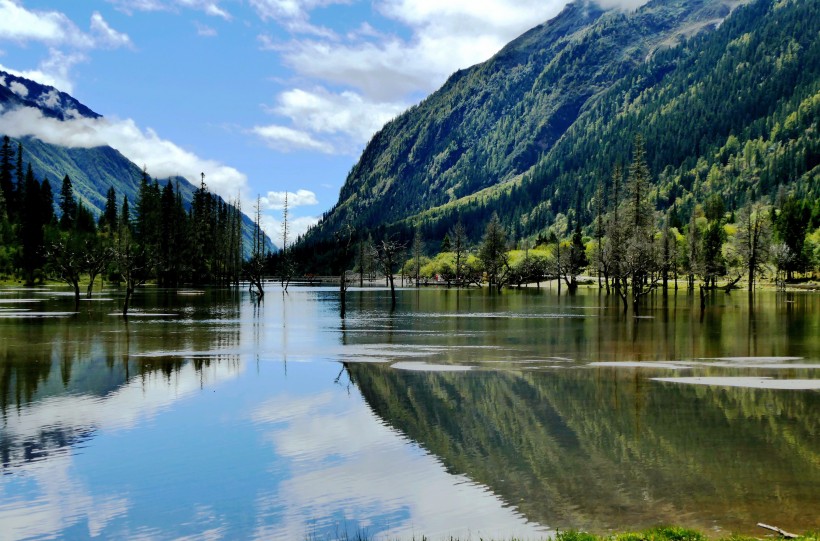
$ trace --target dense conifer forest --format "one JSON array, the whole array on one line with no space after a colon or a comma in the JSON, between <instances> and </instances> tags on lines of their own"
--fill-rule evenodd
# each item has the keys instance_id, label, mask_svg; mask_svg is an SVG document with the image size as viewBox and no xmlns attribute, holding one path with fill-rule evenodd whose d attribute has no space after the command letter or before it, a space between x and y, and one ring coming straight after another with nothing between
<instances>
[{"instance_id":1,"label":"dense conifer forest","mask_svg":"<svg viewBox=\"0 0 820 541\"><path fill-rule=\"evenodd\" d=\"M88 283L86 295L90 296L98 277L124 284L130 296L136 286L151 280L164 287L187 285L222 285L238 283L243 269L242 216L238 206L229 204L210 192L203 180L194 196L191 208L186 210L178 187L169 181L162 185L144 171L136 201L117 194L113 186L108 190L103 213L97 219L75 196L71 179L67 174L56 189L48 178L36 178L31 165L23 162L23 144L4 136L0 153L0 279L18 281L29 286L47 280L60 280L72 286L79 301L81 278Z\"/></svg>"}]
</instances>

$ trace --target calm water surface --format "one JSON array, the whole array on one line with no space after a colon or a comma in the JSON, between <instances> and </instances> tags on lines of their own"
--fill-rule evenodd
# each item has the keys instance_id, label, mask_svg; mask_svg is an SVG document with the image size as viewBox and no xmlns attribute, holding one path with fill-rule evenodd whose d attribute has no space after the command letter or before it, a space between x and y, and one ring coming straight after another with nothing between
<instances>
[{"instance_id":1,"label":"calm water surface","mask_svg":"<svg viewBox=\"0 0 820 541\"><path fill-rule=\"evenodd\" d=\"M797 532L820 527L820 293L716 294L705 310L683 292L645 310L640 318L624 317L614 300L589 292L562 298L549 291L401 291L397 311L390 313L389 292L375 289L349 292L347 320L339 320L338 294L330 289L291 288L288 294L272 288L259 306L243 291L142 291L127 323L117 313L122 299L116 289L82 302L75 314L72 299L57 289L2 289L0 299L0 539L109 538L174 539L331 539L361 530L378 539L428 535L433 541L448 536L541 538L566 527L602 532L676 523L723 535L729 532L761 533L754 524L766 521Z\"/></svg>"}]
</instances>

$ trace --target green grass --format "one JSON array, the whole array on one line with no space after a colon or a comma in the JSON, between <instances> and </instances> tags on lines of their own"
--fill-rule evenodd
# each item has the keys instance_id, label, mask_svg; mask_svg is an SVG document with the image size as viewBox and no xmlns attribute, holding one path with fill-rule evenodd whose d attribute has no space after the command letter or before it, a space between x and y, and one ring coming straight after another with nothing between
<instances>
[{"instance_id":1,"label":"green grass","mask_svg":"<svg viewBox=\"0 0 820 541\"><path fill-rule=\"evenodd\" d=\"M585 532L571 531L564 531L556 534L554 541L707 541L713 538L698 531L680 527L668 526L663 526L639 532L631 532L608 535L597 535ZM385 538L369 535L363 530L358 530L351 534L345 533L326 538L341 541L377 541ZM746 536L733 534L719 538L719 541L761 541L761 539L784 539L774 534L761 530L761 536ZM490 539L478 538L469 538L462 539L455 537L450 537L439 540L424 536L418 537L414 536L408 541L494 541ZM820 531L813 531L802 534L796 541L820 541ZM305 541L325 541L325 538L312 535L307 537ZM508 540L496 540L499 541L517 541L515 537Z\"/></svg>"}]
</instances>

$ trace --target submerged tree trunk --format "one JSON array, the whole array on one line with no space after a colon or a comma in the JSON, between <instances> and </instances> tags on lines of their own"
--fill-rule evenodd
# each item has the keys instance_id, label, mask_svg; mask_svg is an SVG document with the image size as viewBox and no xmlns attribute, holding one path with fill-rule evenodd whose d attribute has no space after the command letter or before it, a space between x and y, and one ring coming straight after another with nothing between
<instances>
[{"instance_id":1,"label":"submerged tree trunk","mask_svg":"<svg viewBox=\"0 0 820 541\"><path fill-rule=\"evenodd\" d=\"M80 292L79 281L77 280L73 280L71 284L73 286L74 294L75 306L75 310L79 310L80 298Z\"/></svg>"},{"instance_id":2,"label":"submerged tree trunk","mask_svg":"<svg viewBox=\"0 0 820 541\"><path fill-rule=\"evenodd\" d=\"M345 271L343 271L340 277L340 316L343 320L346 315L346 280Z\"/></svg>"},{"instance_id":3,"label":"submerged tree trunk","mask_svg":"<svg viewBox=\"0 0 820 541\"><path fill-rule=\"evenodd\" d=\"M388 277L391 293L391 311L394 311L396 307L396 294L395 290L394 277L391 272Z\"/></svg>"},{"instance_id":4,"label":"submerged tree trunk","mask_svg":"<svg viewBox=\"0 0 820 541\"><path fill-rule=\"evenodd\" d=\"M122 314L124 318L128 318L128 312L130 305L131 298L135 288L131 285L126 285L126 294L124 302Z\"/></svg>"}]
</instances>

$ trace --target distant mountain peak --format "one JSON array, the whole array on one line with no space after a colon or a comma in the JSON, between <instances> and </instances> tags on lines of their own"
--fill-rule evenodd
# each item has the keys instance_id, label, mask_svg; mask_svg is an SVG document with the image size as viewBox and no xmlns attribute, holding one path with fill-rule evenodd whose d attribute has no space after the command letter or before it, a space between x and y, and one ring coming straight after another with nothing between
<instances>
[{"instance_id":1,"label":"distant mountain peak","mask_svg":"<svg viewBox=\"0 0 820 541\"><path fill-rule=\"evenodd\" d=\"M65 120L82 117L89 118L97 118L101 116L71 96L51 86L41 84L31 80L0 70L0 107L5 110L20 107L29 107L41 110L45 116Z\"/></svg>"}]
</instances>

